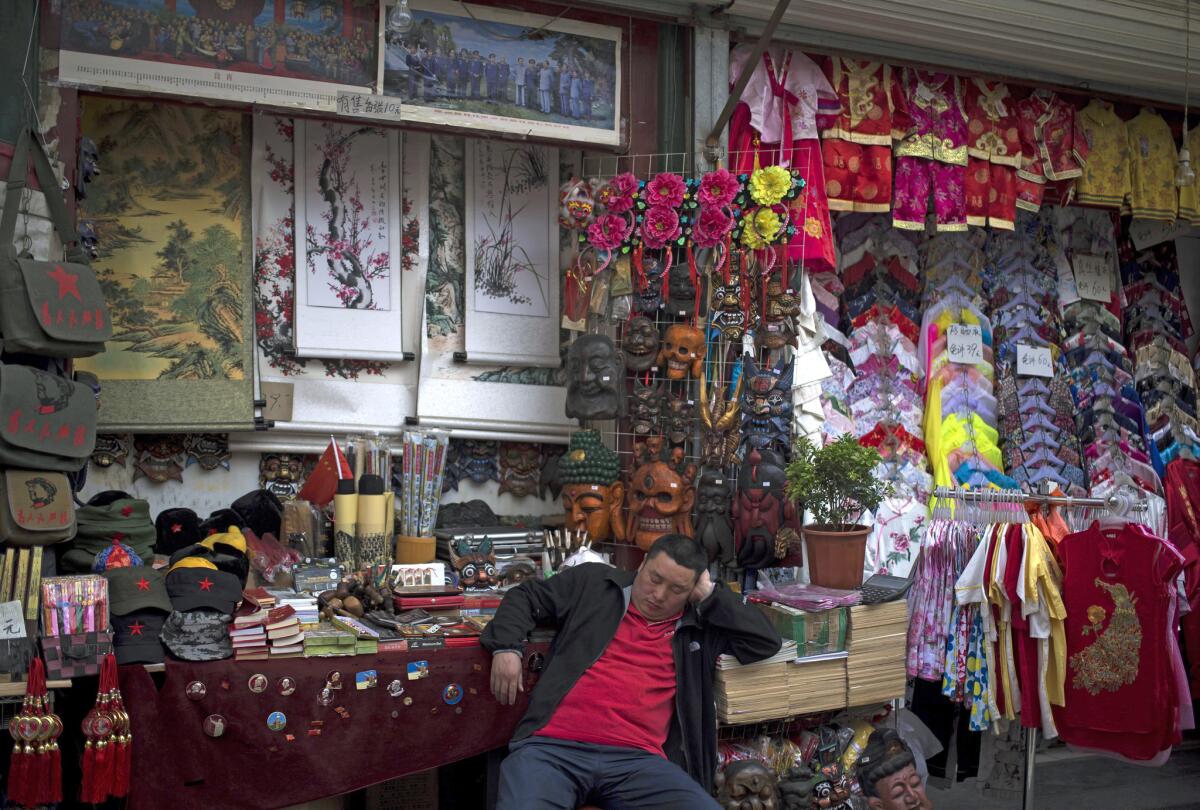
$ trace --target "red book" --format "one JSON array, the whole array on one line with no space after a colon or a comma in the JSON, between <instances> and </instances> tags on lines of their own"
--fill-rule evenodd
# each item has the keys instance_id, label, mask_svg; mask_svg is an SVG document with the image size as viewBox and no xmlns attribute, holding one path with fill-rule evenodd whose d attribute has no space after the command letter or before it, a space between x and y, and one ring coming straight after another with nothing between
<instances>
[{"instance_id":1,"label":"red book","mask_svg":"<svg viewBox=\"0 0 1200 810\"><path fill-rule=\"evenodd\" d=\"M445 596L411 597L403 596L394 598L395 606L401 610L408 610L416 608L423 608L432 612L437 609L448 608L462 608L466 602L465 598L459 594L455 596Z\"/></svg>"}]
</instances>

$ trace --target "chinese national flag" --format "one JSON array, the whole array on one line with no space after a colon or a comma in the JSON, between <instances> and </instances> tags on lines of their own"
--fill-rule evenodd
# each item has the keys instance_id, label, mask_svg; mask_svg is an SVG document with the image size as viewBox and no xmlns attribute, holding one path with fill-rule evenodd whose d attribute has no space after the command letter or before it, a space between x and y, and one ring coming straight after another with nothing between
<instances>
[{"instance_id":1,"label":"chinese national flag","mask_svg":"<svg viewBox=\"0 0 1200 810\"><path fill-rule=\"evenodd\" d=\"M297 496L319 507L324 507L333 500L339 478L350 478L352 474L345 456L339 450L335 441L331 440L330 444L321 457L316 467L306 480Z\"/></svg>"}]
</instances>

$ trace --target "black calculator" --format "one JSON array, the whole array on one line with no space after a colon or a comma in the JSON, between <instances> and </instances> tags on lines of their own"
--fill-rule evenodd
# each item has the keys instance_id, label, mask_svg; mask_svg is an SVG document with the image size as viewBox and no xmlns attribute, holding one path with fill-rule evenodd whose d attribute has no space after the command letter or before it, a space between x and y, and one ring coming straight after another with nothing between
<instances>
[{"instance_id":1,"label":"black calculator","mask_svg":"<svg viewBox=\"0 0 1200 810\"><path fill-rule=\"evenodd\" d=\"M911 578L877 574L869 578L861 587L861 598L862 604L875 604L892 601L901 598L907 592L912 582Z\"/></svg>"}]
</instances>

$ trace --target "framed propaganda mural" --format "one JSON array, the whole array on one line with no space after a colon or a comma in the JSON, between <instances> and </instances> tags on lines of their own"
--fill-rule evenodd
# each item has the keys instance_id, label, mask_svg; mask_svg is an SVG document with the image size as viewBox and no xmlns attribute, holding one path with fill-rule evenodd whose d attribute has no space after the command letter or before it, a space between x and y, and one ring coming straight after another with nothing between
<instances>
[{"instance_id":1,"label":"framed propaganda mural","mask_svg":"<svg viewBox=\"0 0 1200 810\"><path fill-rule=\"evenodd\" d=\"M295 121L296 276L294 350L298 356L404 361L401 274L401 161L398 131L364 125Z\"/></svg>"},{"instance_id":2,"label":"framed propaganda mural","mask_svg":"<svg viewBox=\"0 0 1200 810\"><path fill-rule=\"evenodd\" d=\"M321 433L348 428L385 430L396 426L417 412L417 364L342 357L312 358L298 356L294 350L296 273L295 206L295 122L290 117L256 116L254 134L253 191L255 202L255 323L258 377L264 382L292 383L294 388L292 421L276 423L276 431ZM410 308L403 320L403 346L419 347L428 239L428 207L429 135L418 133L401 134L403 198L401 236L396 252L400 254L401 300Z\"/></svg>"},{"instance_id":3,"label":"framed propaganda mural","mask_svg":"<svg viewBox=\"0 0 1200 810\"><path fill-rule=\"evenodd\" d=\"M251 262L249 171L251 138L249 116L211 108L86 97L83 106L82 133L97 142L107 169L90 184L79 214L95 228L100 254L93 264L107 300L115 334L105 353L77 361L76 368L96 373L102 384L99 429L106 432L150 430L163 432L243 430L253 425Z\"/></svg>"},{"instance_id":4,"label":"framed propaganda mural","mask_svg":"<svg viewBox=\"0 0 1200 810\"><path fill-rule=\"evenodd\" d=\"M363 91L377 82L378 0L61 0L59 80L94 87L112 87L204 98L335 111L338 91Z\"/></svg>"},{"instance_id":5,"label":"framed propaganda mural","mask_svg":"<svg viewBox=\"0 0 1200 810\"><path fill-rule=\"evenodd\" d=\"M409 0L415 23L407 33L388 31L385 18L393 2L381 3L379 84L382 92L402 100L402 119L407 122L491 131L542 139L620 146L621 32L620 28L444 0Z\"/></svg>"},{"instance_id":6,"label":"framed propaganda mural","mask_svg":"<svg viewBox=\"0 0 1200 810\"><path fill-rule=\"evenodd\" d=\"M557 221L557 172L559 157L557 148L470 138L465 147L466 336L466 362L559 367L559 229Z\"/></svg>"}]
</instances>

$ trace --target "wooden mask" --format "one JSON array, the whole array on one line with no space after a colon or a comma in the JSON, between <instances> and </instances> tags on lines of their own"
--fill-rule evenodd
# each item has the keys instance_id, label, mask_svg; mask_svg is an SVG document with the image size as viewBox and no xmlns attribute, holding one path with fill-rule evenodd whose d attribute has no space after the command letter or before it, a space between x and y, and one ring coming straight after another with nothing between
<instances>
[{"instance_id":1,"label":"wooden mask","mask_svg":"<svg viewBox=\"0 0 1200 810\"><path fill-rule=\"evenodd\" d=\"M696 327L683 324L674 324L667 329L659 354L657 364L660 369L665 369L665 376L671 380L683 380L690 376L698 378L703 368L705 341L703 331Z\"/></svg>"},{"instance_id":2,"label":"wooden mask","mask_svg":"<svg viewBox=\"0 0 1200 810\"><path fill-rule=\"evenodd\" d=\"M486 539L474 544L466 537L456 539L448 544L451 565L458 572L460 586L464 588L487 588L494 584L496 579L495 555L491 539Z\"/></svg>"},{"instance_id":3,"label":"wooden mask","mask_svg":"<svg viewBox=\"0 0 1200 810\"><path fill-rule=\"evenodd\" d=\"M643 550L648 550L655 540L666 534L680 534L690 537L694 536L691 514L695 499L694 483L697 471L695 465L684 463L684 451L679 448L668 450L664 447L663 436L654 436L634 446L635 468L628 478L626 489L626 517L624 530L618 538L634 543Z\"/></svg>"}]
</instances>

